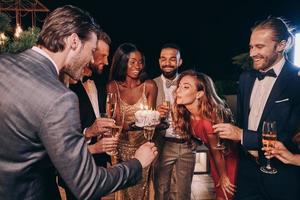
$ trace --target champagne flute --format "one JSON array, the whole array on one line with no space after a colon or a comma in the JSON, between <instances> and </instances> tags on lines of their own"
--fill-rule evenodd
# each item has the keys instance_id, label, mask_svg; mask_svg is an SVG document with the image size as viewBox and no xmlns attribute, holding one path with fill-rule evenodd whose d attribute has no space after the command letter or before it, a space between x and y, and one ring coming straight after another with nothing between
<instances>
[{"instance_id":1,"label":"champagne flute","mask_svg":"<svg viewBox=\"0 0 300 200\"><path fill-rule=\"evenodd\" d=\"M164 96L162 103L162 105L168 109L167 113L166 114L165 119L166 121L170 121L170 115L171 107L171 103L169 99L166 99Z\"/></svg>"},{"instance_id":2,"label":"champagne flute","mask_svg":"<svg viewBox=\"0 0 300 200\"><path fill-rule=\"evenodd\" d=\"M117 105L117 97L116 93L109 93L107 94L106 103L106 113L107 113L109 118L114 118L115 116L116 109Z\"/></svg>"},{"instance_id":3,"label":"champagne flute","mask_svg":"<svg viewBox=\"0 0 300 200\"><path fill-rule=\"evenodd\" d=\"M275 142L277 139L277 133L276 122L269 122L265 121L263 122L262 135L262 141L263 145L265 148L274 147L275 143ZM276 174L278 170L271 166L270 158L267 158L267 165L260 167L260 170L265 173L270 174Z\"/></svg>"},{"instance_id":4,"label":"champagne flute","mask_svg":"<svg viewBox=\"0 0 300 200\"><path fill-rule=\"evenodd\" d=\"M115 125L112 127L111 128L110 134L106 136L109 137L117 137L115 136L120 135L123 129L125 117L125 113L123 112L121 112L120 115L115 115L113 119L115 120ZM112 156L116 156L118 153L117 149L114 150L109 152L105 152L109 155Z\"/></svg>"},{"instance_id":5,"label":"champagne flute","mask_svg":"<svg viewBox=\"0 0 300 200\"><path fill-rule=\"evenodd\" d=\"M153 125L149 125L151 126L145 126L143 131L144 133L144 137L150 142L151 142L155 132L155 127L157 126Z\"/></svg>"},{"instance_id":6,"label":"champagne flute","mask_svg":"<svg viewBox=\"0 0 300 200\"><path fill-rule=\"evenodd\" d=\"M213 124L223 123L224 121L224 116L223 109L222 109L218 107L213 109ZM219 133L216 134L217 138L217 145L214 147L212 148L219 150L223 150L225 149L225 145L221 142L221 140L219 136Z\"/></svg>"}]
</instances>

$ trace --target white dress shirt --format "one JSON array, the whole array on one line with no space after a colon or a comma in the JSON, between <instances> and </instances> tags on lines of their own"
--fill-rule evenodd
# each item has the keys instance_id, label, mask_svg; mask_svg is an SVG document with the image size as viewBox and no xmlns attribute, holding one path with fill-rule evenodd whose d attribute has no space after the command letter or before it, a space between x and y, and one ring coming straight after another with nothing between
<instances>
[{"instance_id":1,"label":"white dress shirt","mask_svg":"<svg viewBox=\"0 0 300 200\"><path fill-rule=\"evenodd\" d=\"M280 73L285 62L285 58L282 58L279 62L267 70L269 70L273 68L277 76L276 78L267 76L263 79L259 81L260 80L256 79L252 90L250 101L250 111L248 121L248 129L256 132L264 109L268 98L275 82Z\"/></svg>"},{"instance_id":2,"label":"white dress shirt","mask_svg":"<svg viewBox=\"0 0 300 200\"><path fill-rule=\"evenodd\" d=\"M96 86L93 80L88 80L83 83L82 83L88 95L90 101L92 105L94 113L95 113L96 118L99 118L100 116L99 109L98 98L98 94Z\"/></svg>"}]
</instances>

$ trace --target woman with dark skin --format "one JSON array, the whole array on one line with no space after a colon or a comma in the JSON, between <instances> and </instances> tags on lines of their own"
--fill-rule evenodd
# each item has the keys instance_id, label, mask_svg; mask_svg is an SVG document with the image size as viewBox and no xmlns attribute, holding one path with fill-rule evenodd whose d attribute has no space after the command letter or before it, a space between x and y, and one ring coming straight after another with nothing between
<instances>
[{"instance_id":1,"label":"woman with dark skin","mask_svg":"<svg viewBox=\"0 0 300 200\"><path fill-rule=\"evenodd\" d=\"M107 86L108 93L113 93L117 94L118 100L118 107L117 113L125 113L125 124L122 132L120 136L120 141L118 147L120 161L128 160L134 156L134 153L139 146L146 142L146 140L141 132L142 131L133 131L128 129L128 125L133 123L135 119L133 114L142 107L155 108L156 104L157 88L153 80L145 80L144 65L145 67L144 57L140 50L135 45L128 43L124 43L117 49L113 57L110 73L110 81ZM143 180L133 187L122 190L116 194L116 199L121 200L125 199L144 200L154 199L153 181L150 167L143 170Z\"/></svg>"}]
</instances>

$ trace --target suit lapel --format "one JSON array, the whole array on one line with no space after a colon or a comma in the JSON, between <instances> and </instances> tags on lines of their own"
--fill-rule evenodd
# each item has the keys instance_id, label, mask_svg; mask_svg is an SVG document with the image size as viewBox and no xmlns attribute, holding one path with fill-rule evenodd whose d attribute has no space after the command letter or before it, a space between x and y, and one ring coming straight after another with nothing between
<instances>
[{"instance_id":1,"label":"suit lapel","mask_svg":"<svg viewBox=\"0 0 300 200\"><path fill-rule=\"evenodd\" d=\"M243 122L246 123L246 128L248 125L248 121L250 109L250 102L252 91L256 77L255 73L257 73L253 70L251 71L250 71L246 78L246 80L245 87L243 89L245 90L244 111L244 118L242 119L247 119Z\"/></svg>"},{"instance_id":2,"label":"suit lapel","mask_svg":"<svg viewBox=\"0 0 300 200\"><path fill-rule=\"evenodd\" d=\"M82 111L83 112L92 113L90 114L95 116L92 105L89 98L87 93L82 83L80 82L79 82L73 86L70 86L70 89L74 91L77 95L79 99L80 104L80 108Z\"/></svg>"},{"instance_id":3,"label":"suit lapel","mask_svg":"<svg viewBox=\"0 0 300 200\"><path fill-rule=\"evenodd\" d=\"M286 61L286 63L283 67L281 72L278 77L272 89L265 106L262 117L261 116L261 121L265 119L268 114L271 110L275 103L275 102L278 98L282 92L287 86L289 75L290 73L288 64Z\"/></svg>"},{"instance_id":4,"label":"suit lapel","mask_svg":"<svg viewBox=\"0 0 300 200\"><path fill-rule=\"evenodd\" d=\"M106 112L105 108L106 110L106 99L107 93L106 88L98 85L96 85L98 95L97 95L98 97L98 101L99 111L100 113L104 113Z\"/></svg>"}]
</instances>

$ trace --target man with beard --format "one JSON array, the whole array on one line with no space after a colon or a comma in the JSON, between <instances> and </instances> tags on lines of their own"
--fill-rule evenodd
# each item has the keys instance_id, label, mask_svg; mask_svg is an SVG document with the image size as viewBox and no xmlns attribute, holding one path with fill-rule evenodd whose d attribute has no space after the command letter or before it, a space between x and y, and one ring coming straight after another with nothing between
<instances>
[{"instance_id":1,"label":"man with beard","mask_svg":"<svg viewBox=\"0 0 300 200\"><path fill-rule=\"evenodd\" d=\"M100 113L105 113L106 95L106 82L105 80L108 75L100 76L103 72L106 65L108 65L109 47L111 40L109 36L105 32L101 31L98 36L97 48L93 55L93 62L84 67L83 76L80 81L75 84L70 84L69 88L77 94L79 101L79 106L81 126L87 141L89 141L88 149L93 156L97 166L107 167L107 162L110 162L110 156L105 153L111 151L112 151L116 148L117 144L117 138L113 137L103 137L97 141L97 136L92 137L93 133L91 133L92 126L96 124L95 120L100 117ZM65 190L67 199L70 200L76 199L64 182L60 179L59 183ZM101 119L98 119L98 123Z\"/></svg>"},{"instance_id":2,"label":"man with beard","mask_svg":"<svg viewBox=\"0 0 300 200\"><path fill-rule=\"evenodd\" d=\"M295 153L299 152L296 145L291 141L297 130L297 128L300 123L300 78L298 75L298 68L289 62L284 55L288 48L292 46L293 36L284 20L276 17L270 17L253 27L249 45L250 49L250 57L252 58L254 70L246 72L240 75L239 85L238 106L237 108L238 114L237 118L239 127L228 124L218 124L214 126L214 131L219 133L220 137L240 142L241 145L240 158L237 177L237 191L235 199L242 200L246 199L273 200L287 200L300 199L300 178L299 169L295 166L284 164L275 158L271 160L271 165L277 170L277 174L273 169L273 174L269 174L265 173L260 170L261 166L266 166L267 162L262 150L262 127L264 121L277 122L277 140L281 141L291 152Z\"/></svg>"},{"instance_id":3,"label":"man with beard","mask_svg":"<svg viewBox=\"0 0 300 200\"><path fill-rule=\"evenodd\" d=\"M93 59L93 53L96 49L97 43L97 35L99 28L88 14L75 6L68 5L56 9L47 16L38 39L37 46L16 55L5 54L0 56L0 125L1 129L0 152L0 195L2 199L26 199L37 200L42 199L46 200L60 199L55 177L55 168L71 190L78 199L95 199L121 188L135 184L142 177L142 167L147 167L152 161L157 153L153 143L146 143L137 150L133 159L118 165L108 170L97 166L88 150L86 143L81 131L77 96L59 81L58 74L63 71L75 80L79 80L82 74L83 67ZM101 134L106 129L100 124L95 127L97 133ZM104 126L111 127L114 123L108 120Z\"/></svg>"},{"instance_id":4,"label":"man with beard","mask_svg":"<svg viewBox=\"0 0 300 200\"><path fill-rule=\"evenodd\" d=\"M180 50L178 46L174 44L165 44L162 48L160 54L159 63L162 74L154 80L158 87L157 104L158 105L157 109L161 114L170 124L169 128L156 136L155 140L159 145L159 157L155 164L155 168L154 173L156 174L155 187L155 199L162 200L169 199L186 200L191 198L191 186L195 162L195 155L192 149L191 141L181 137L181 135L175 132L172 119L171 108L174 102L174 98L173 93L177 86L178 70L182 63L182 60L180 54ZM174 177L172 182L171 193L170 190L172 173L175 169Z\"/></svg>"}]
</instances>

